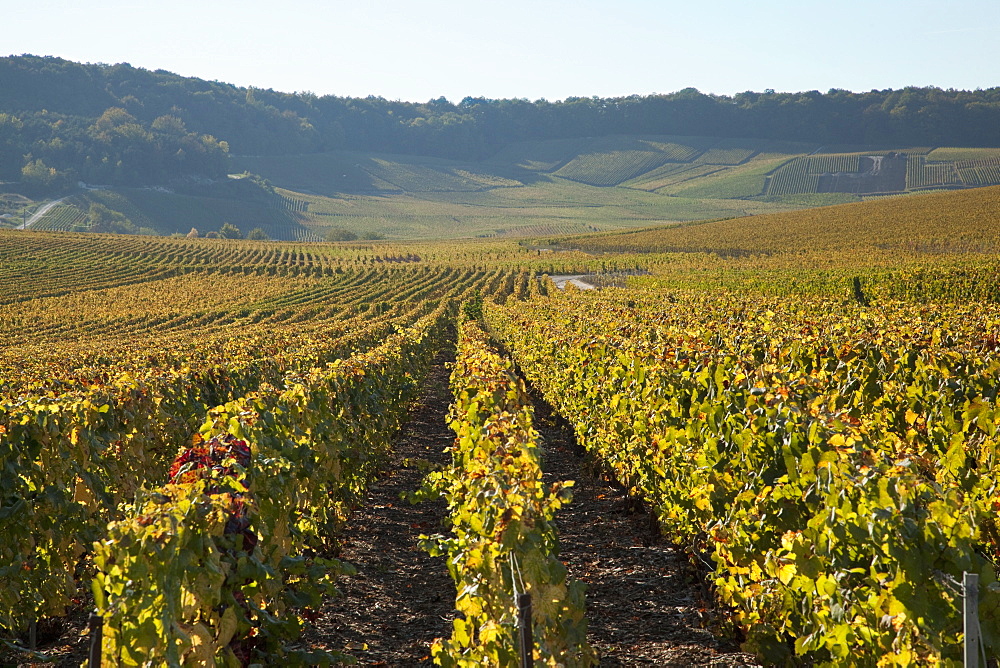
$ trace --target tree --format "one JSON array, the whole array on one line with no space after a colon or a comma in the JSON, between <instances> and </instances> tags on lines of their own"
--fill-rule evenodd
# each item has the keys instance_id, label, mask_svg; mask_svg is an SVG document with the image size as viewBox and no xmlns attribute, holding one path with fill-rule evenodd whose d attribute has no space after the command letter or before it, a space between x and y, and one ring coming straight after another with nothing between
<instances>
[{"instance_id":1,"label":"tree","mask_svg":"<svg viewBox=\"0 0 1000 668\"><path fill-rule=\"evenodd\" d=\"M270 238L265 231L261 227L256 227L249 232L245 237L249 240L267 240Z\"/></svg>"},{"instance_id":2,"label":"tree","mask_svg":"<svg viewBox=\"0 0 1000 668\"><path fill-rule=\"evenodd\" d=\"M231 223L225 222L218 232L219 237L226 239L241 239L243 236L239 228Z\"/></svg>"},{"instance_id":3,"label":"tree","mask_svg":"<svg viewBox=\"0 0 1000 668\"><path fill-rule=\"evenodd\" d=\"M358 237L357 233L341 228L332 228L327 231L326 237L327 241L334 242L355 241Z\"/></svg>"},{"instance_id":4,"label":"tree","mask_svg":"<svg viewBox=\"0 0 1000 668\"><path fill-rule=\"evenodd\" d=\"M135 234L139 231L134 224L123 214L112 210L100 203L92 202L89 207L87 219L87 229L91 232L97 232L127 234Z\"/></svg>"},{"instance_id":5,"label":"tree","mask_svg":"<svg viewBox=\"0 0 1000 668\"><path fill-rule=\"evenodd\" d=\"M95 120L93 127L96 131L103 133L116 129L123 126L132 125L136 124L136 119L124 109L119 107L110 107L100 117Z\"/></svg>"},{"instance_id":6,"label":"tree","mask_svg":"<svg viewBox=\"0 0 1000 668\"><path fill-rule=\"evenodd\" d=\"M197 238L200 236L198 231L196 228L192 227L189 233L187 233L186 237L189 238Z\"/></svg>"},{"instance_id":7,"label":"tree","mask_svg":"<svg viewBox=\"0 0 1000 668\"><path fill-rule=\"evenodd\" d=\"M42 159L31 160L29 155L28 160L21 170L22 183L28 188L30 192L41 194L58 188L64 180L63 175L58 172L55 168L50 167L44 163Z\"/></svg>"},{"instance_id":8,"label":"tree","mask_svg":"<svg viewBox=\"0 0 1000 668\"><path fill-rule=\"evenodd\" d=\"M23 136L23 123L18 117L4 113L0 113L0 179L16 180L22 164L22 155L21 144Z\"/></svg>"},{"instance_id":9,"label":"tree","mask_svg":"<svg viewBox=\"0 0 1000 668\"><path fill-rule=\"evenodd\" d=\"M164 133L182 137L187 134L187 130L182 119L172 115L164 115L154 119L151 125L153 129Z\"/></svg>"}]
</instances>

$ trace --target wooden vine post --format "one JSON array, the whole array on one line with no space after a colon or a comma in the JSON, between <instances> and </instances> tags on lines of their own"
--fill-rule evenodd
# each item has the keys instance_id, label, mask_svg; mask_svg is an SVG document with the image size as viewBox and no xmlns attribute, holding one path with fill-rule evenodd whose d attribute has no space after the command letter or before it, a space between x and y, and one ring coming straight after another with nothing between
<instances>
[{"instance_id":1,"label":"wooden vine post","mask_svg":"<svg viewBox=\"0 0 1000 668\"><path fill-rule=\"evenodd\" d=\"M532 623L532 605L530 593L518 593L517 598L518 620L521 664L522 668L531 668L533 665L533 649L534 645Z\"/></svg>"},{"instance_id":2,"label":"wooden vine post","mask_svg":"<svg viewBox=\"0 0 1000 668\"><path fill-rule=\"evenodd\" d=\"M102 656L103 634L103 617L99 615L95 612L91 612L88 621L90 635L89 668L100 668Z\"/></svg>"},{"instance_id":3,"label":"wooden vine post","mask_svg":"<svg viewBox=\"0 0 1000 668\"><path fill-rule=\"evenodd\" d=\"M962 585L964 604L963 615L964 637L964 668L978 668L980 651L980 630L978 617L979 575L974 573L964 572Z\"/></svg>"}]
</instances>

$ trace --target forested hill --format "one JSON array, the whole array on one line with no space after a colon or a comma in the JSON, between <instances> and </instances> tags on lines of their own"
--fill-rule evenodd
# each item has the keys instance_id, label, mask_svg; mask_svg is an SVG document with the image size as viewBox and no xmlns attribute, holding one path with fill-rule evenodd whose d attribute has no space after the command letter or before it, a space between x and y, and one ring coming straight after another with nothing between
<instances>
[{"instance_id":1,"label":"forested hill","mask_svg":"<svg viewBox=\"0 0 1000 668\"><path fill-rule=\"evenodd\" d=\"M188 175L218 176L226 172L226 151L241 155L290 154L349 149L480 160L514 141L628 134L652 134L775 139L864 146L1000 146L1000 88L972 91L913 88L866 92L743 93L730 97L703 94L692 88L669 94L618 98L570 98L560 102L467 98L455 104L442 98L424 103L407 103L372 97L362 99L251 89L123 65L81 64L50 57L21 56L0 58L0 180L25 180L43 189L76 179L111 184L155 183Z\"/></svg>"}]
</instances>

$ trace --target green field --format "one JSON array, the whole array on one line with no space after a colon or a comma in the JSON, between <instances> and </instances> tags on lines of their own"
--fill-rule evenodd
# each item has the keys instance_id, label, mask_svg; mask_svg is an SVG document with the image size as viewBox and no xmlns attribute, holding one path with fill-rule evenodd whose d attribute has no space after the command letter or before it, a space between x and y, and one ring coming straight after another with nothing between
<instances>
[{"instance_id":1,"label":"green field","mask_svg":"<svg viewBox=\"0 0 1000 668\"><path fill-rule=\"evenodd\" d=\"M40 230L86 230L88 207L96 202L124 215L140 232L167 235L213 232L229 222L245 233L258 228L270 239L294 241L320 240L337 231L347 231L361 238L457 238L574 234L662 224L753 215L859 201L880 194L878 186L853 192L827 192L831 173L852 188L869 177L863 173L874 163L867 156L905 155L905 191L915 191L986 186L1000 183L1000 149L829 146L772 140L663 136L616 136L519 142L479 162L457 161L433 157L344 151L286 156L232 156L232 176L257 175L262 178L231 178L229 182L201 183L175 188L122 188L85 191L63 201L30 226ZM3 225L14 226L42 204L14 199L5 200Z\"/></svg>"}]
</instances>

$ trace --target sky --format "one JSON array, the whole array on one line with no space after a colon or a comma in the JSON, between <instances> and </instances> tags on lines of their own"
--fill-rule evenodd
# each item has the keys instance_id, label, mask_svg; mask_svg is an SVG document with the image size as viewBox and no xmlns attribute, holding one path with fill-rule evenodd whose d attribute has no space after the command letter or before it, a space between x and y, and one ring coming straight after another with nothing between
<instances>
[{"instance_id":1,"label":"sky","mask_svg":"<svg viewBox=\"0 0 1000 668\"><path fill-rule=\"evenodd\" d=\"M423 102L443 96L453 102L472 97L562 100L568 97L610 97L672 92L689 87L720 95L769 89L791 92L837 88L857 91L927 85L968 90L1000 86L1000 4L997 0L739 0L465 0L325 0L178 0L162 1L0 0L0 55L50 55L84 63L120 63L238 85L281 91Z\"/></svg>"}]
</instances>

